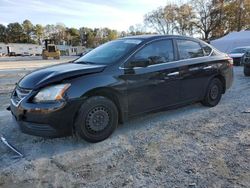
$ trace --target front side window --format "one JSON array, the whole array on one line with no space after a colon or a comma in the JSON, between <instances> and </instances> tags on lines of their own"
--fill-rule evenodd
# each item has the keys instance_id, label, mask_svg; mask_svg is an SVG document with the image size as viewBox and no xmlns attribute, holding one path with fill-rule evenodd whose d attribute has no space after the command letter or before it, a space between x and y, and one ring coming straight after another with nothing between
<instances>
[{"instance_id":1,"label":"front side window","mask_svg":"<svg viewBox=\"0 0 250 188\"><path fill-rule=\"evenodd\" d=\"M169 62L174 61L174 56L173 45L172 40L161 40L163 41L159 41L151 43L146 46L138 52L136 53L132 59L133 60L141 59L150 60L150 64L158 64L165 63Z\"/></svg>"},{"instance_id":2,"label":"front side window","mask_svg":"<svg viewBox=\"0 0 250 188\"><path fill-rule=\"evenodd\" d=\"M180 59L187 59L200 57L204 56L203 50L202 49L199 43L197 42L186 40L177 40L177 43L179 54Z\"/></svg>"}]
</instances>

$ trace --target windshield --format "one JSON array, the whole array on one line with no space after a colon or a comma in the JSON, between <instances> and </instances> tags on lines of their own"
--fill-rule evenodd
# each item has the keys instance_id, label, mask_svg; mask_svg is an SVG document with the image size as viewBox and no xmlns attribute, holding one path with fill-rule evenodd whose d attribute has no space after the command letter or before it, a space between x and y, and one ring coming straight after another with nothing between
<instances>
[{"instance_id":1,"label":"windshield","mask_svg":"<svg viewBox=\"0 0 250 188\"><path fill-rule=\"evenodd\" d=\"M115 62L126 55L129 52L135 48L138 44L142 42L141 40L135 39L125 39L123 40L119 40L108 42L94 49L88 53L81 57L74 62L78 63L82 63L101 64L111 64Z\"/></svg>"},{"instance_id":2,"label":"windshield","mask_svg":"<svg viewBox=\"0 0 250 188\"><path fill-rule=\"evenodd\" d=\"M245 53L248 48L235 48L237 49L233 49L230 53Z\"/></svg>"}]
</instances>

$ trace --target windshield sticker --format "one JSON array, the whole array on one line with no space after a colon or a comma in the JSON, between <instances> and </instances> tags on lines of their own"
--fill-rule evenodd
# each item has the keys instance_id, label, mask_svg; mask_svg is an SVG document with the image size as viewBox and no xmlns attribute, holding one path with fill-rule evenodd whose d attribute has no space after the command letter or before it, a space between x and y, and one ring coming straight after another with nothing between
<instances>
[{"instance_id":1,"label":"windshield sticker","mask_svg":"<svg viewBox=\"0 0 250 188\"><path fill-rule=\"evenodd\" d=\"M125 40L124 43L137 44L139 44L143 41L139 40Z\"/></svg>"}]
</instances>

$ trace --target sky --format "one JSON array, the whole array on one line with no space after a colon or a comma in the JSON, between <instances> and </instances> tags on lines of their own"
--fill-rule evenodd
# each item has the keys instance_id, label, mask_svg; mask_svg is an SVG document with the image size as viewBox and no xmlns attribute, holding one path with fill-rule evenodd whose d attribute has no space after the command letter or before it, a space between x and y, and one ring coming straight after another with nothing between
<instances>
[{"instance_id":1,"label":"sky","mask_svg":"<svg viewBox=\"0 0 250 188\"><path fill-rule=\"evenodd\" d=\"M68 27L72 27L79 28L83 26L93 28L102 27L106 27L120 31L127 31L130 25L143 24L143 18L145 14L159 7L171 2L175 2L175 0L0 0L0 24L6 25L12 22L22 22L26 19L28 19L34 24L40 24L44 25L49 24L64 23Z\"/></svg>"}]
</instances>

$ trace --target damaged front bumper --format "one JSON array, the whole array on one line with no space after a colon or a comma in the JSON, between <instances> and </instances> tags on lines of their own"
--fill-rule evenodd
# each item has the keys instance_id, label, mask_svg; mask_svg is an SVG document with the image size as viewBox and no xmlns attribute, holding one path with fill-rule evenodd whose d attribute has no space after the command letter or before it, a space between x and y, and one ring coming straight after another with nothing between
<instances>
[{"instance_id":1,"label":"damaged front bumper","mask_svg":"<svg viewBox=\"0 0 250 188\"><path fill-rule=\"evenodd\" d=\"M32 103L25 99L17 103L11 98L10 110L15 120L18 124L22 132L33 135L51 138L56 137L66 136L72 134L72 129L74 121L74 116L77 111L79 102L75 101L63 101L65 102L60 101L51 103Z\"/></svg>"}]
</instances>

